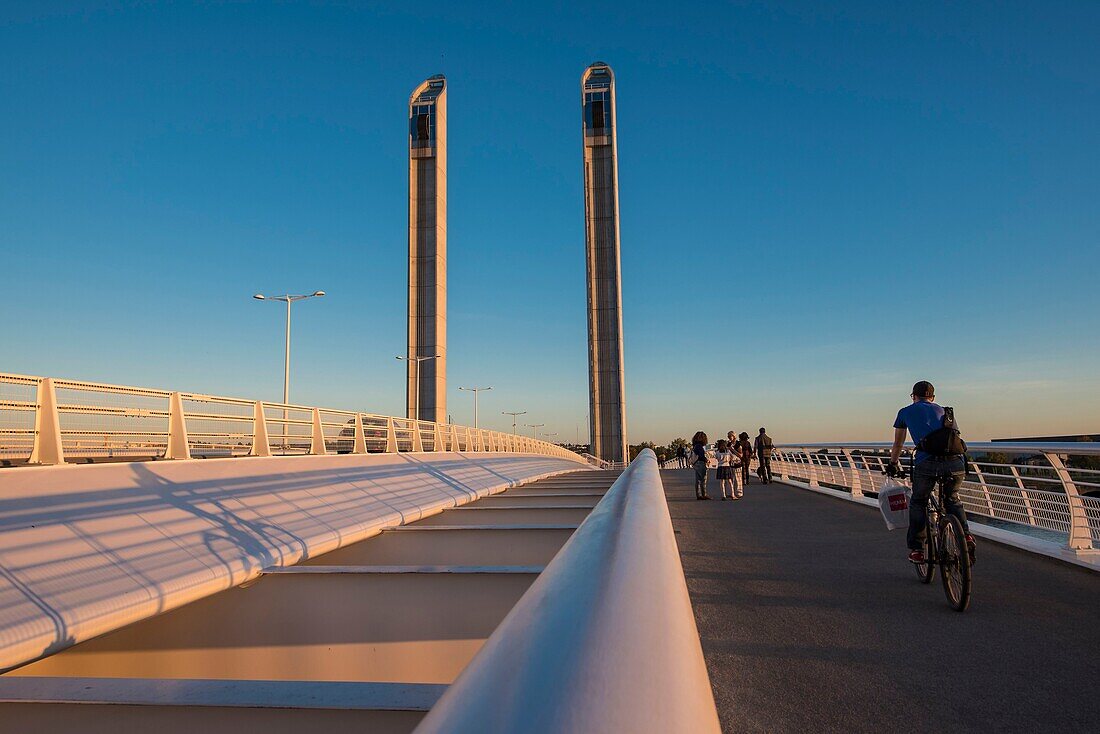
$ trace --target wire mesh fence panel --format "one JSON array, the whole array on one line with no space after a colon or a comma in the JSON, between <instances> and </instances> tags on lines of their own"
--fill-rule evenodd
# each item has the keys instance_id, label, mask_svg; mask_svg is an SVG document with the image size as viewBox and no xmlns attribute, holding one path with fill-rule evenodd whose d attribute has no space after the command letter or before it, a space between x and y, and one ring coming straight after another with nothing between
<instances>
[{"instance_id":1,"label":"wire mesh fence panel","mask_svg":"<svg viewBox=\"0 0 1100 734\"><path fill-rule=\"evenodd\" d=\"M62 380L54 380L58 417L64 454L68 458L158 458L163 456L167 447L170 392L165 391Z\"/></svg>"},{"instance_id":2,"label":"wire mesh fence panel","mask_svg":"<svg viewBox=\"0 0 1100 734\"><path fill-rule=\"evenodd\" d=\"M209 458L243 456L252 452L255 427L255 403L248 401L189 394L180 396L184 413L189 447L192 456Z\"/></svg>"},{"instance_id":3,"label":"wire mesh fence panel","mask_svg":"<svg viewBox=\"0 0 1100 734\"><path fill-rule=\"evenodd\" d=\"M420 432L421 444L424 451L435 451L435 424L422 421L417 421L418 426L417 429Z\"/></svg>"},{"instance_id":4,"label":"wire mesh fence panel","mask_svg":"<svg viewBox=\"0 0 1100 734\"><path fill-rule=\"evenodd\" d=\"M24 462L30 458L34 445L37 392L40 378L18 375L0 374L0 461L7 463L14 462Z\"/></svg>"},{"instance_id":5,"label":"wire mesh fence panel","mask_svg":"<svg viewBox=\"0 0 1100 734\"><path fill-rule=\"evenodd\" d=\"M313 430L312 409L304 407L264 403L264 413L270 450L272 454L281 455L307 454L311 451Z\"/></svg>"},{"instance_id":6,"label":"wire mesh fence panel","mask_svg":"<svg viewBox=\"0 0 1100 734\"><path fill-rule=\"evenodd\" d=\"M1100 497L1092 496L1083 496L1081 498L1090 531L1093 547L1100 546Z\"/></svg>"},{"instance_id":7,"label":"wire mesh fence panel","mask_svg":"<svg viewBox=\"0 0 1100 734\"><path fill-rule=\"evenodd\" d=\"M386 417L367 414L361 414L367 451L373 453L387 452L389 419Z\"/></svg>"},{"instance_id":8,"label":"wire mesh fence panel","mask_svg":"<svg viewBox=\"0 0 1100 734\"><path fill-rule=\"evenodd\" d=\"M342 411L322 409L318 411L320 415L325 446L328 453L346 454L354 452L355 436L355 414Z\"/></svg>"},{"instance_id":9,"label":"wire mesh fence panel","mask_svg":"<svg viewBox=\"0 0 1100 734\"><path fill-rule=\"evenodd\" d=\"M410 452L414 450L414 420L394 418L393 420L398 450L402 452Z\"/></svg>"}]
</instances>

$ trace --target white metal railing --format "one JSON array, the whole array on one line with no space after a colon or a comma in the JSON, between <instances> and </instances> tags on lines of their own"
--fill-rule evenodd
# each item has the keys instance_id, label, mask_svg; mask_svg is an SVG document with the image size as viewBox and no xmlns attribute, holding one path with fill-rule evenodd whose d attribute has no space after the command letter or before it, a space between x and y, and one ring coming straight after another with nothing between
<instances>
[{"instance_id":1,"label":"white metal railing","mask_svg":"<svg viewBox=\"0 0 1100 734\"><path fill-rule=\"evenodd\" d=\"M63 379L0 373L0 465L55 464L117 460L174 459L248 456L350 454L438 451L535 453L585 462L578 454L548 442L502 432L367 413Z\"/></svg>"},{"instance_id":2,"label":"white metal railing","mask_svg":"<svg viewBox=\"0 0 1100 734\"><path fill-rule=\"evenodd\" d=\"M584 458L588 463L600 469L609 470L620 470L624 469L626 465L622 462L616 462L605 460L588 453L581 453L580 456Z\"/></svg>"},{"instance_id":3,"label":"white metal railing","mask_svg":"<svg viewBox=\"0 0 1100 734\"><path fill-rule=\"evenodd\" d=\"M636 734L676 732L719 733L718 718L655 454L647 448L629 465L416 729L417 734L440 732L466 734L578 732L630 732Z\"/></svg>"},{"instance_id":4,"label":"white metal railing","mask_svg":"<svg viewBox=\"0 0 1100 734\"><path fill-rule=\"evenodd\" d=\"M1033 443L988 442L970 444L969 472L959 493L967 512L1017 526L1041 529L1062 535L1069 549L1079 553L1092 553L1100 548L1100 468L1100 443ZM886 478L883 472L888 462L890 445L885 443L860 444L815 444L783 445L773 449L772 472L783 479L795 479L811 486L827 486L849 491L855 499L878 492Z\"/></svg>"}]
</instances>

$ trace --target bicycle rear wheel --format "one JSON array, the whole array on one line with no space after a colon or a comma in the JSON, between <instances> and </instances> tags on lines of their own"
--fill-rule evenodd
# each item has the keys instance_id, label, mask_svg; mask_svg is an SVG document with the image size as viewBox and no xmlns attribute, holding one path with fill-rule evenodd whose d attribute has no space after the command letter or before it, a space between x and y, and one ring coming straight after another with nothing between
<instances>
[{"instance_id":1,"label":"bicycle rear wheel","mask_svg":"<svg viewBox=\"0 0 1100 734\"><path fill-rule=\"evenodd\" d=\"M968 608L971 596L972 580L970 560L966 547L964 530L958 518L948 515L942 519L939 544L942 579L945 594L953 609L962 612Z\"/></svg>"},{"instance_id":2,"label":"bicycle rear wheel","mask_svg":"<svg viewBox=\"0 0 1100 734\"><path fill-rule=\"evenodd\" d=\"M936 566L934 555L934 551L937 547L936 539L937 535L935 522L928 522L925 532L925 536L922 549L925 557L925 563L921 564L914 564L918 577L922 584L928 584L934 579Z\"/></svg>"}]
</instances>

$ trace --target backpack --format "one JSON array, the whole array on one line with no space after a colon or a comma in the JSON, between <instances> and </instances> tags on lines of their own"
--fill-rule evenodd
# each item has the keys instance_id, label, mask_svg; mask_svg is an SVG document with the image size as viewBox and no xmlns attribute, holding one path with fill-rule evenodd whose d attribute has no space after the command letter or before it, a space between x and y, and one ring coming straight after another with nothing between
<instances>
[{"instance_id":1,"label":"backpack","mask_svg":"<svg viewBox=\"0 0 1100 734\"><path fill-rule=\"evenodd\" d=\"M963 455L967 452L967 447L956 424L952 407L944 407L944 413L941 427L933 431L918 442L916 446L917 450L933 456L942 457Z\"/></svg>"}]
</instances>

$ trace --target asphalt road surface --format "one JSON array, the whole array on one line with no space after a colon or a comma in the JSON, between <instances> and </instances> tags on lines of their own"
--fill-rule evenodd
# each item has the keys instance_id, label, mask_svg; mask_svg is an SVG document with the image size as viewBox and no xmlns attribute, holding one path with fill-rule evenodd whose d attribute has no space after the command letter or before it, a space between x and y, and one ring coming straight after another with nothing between
<instances>
[{"instance_id":1,"label":"asphalt road surface","mask_svg":"<svg viewBox=\"0 0 1100 734\"><path fill-rule=\"evenodd\" d=\"M781 484L749 485L744 499L730 502L694 500L691 470L665 470L662 476L720 718L726 732L1100 732L1100 574L980 539L971 606L962 614L947 605L938 573L932 585L921 585L907 559L903 531L888 532L877 510Z\"/></svg>"}]
</instances>

